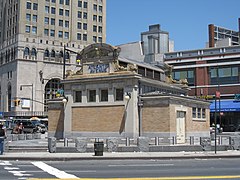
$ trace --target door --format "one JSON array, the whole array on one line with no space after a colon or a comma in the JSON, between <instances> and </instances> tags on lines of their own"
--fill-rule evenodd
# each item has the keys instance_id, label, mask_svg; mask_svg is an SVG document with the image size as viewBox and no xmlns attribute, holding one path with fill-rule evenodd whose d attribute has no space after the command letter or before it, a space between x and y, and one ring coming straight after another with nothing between
<instances>
[{"instance_id":1,"label":"door","mask_svg":"<svg viewBox=\"0 0 240 180\"><path fill-rule=\"evenodd\" d=\"M183 111L177 111L176 127L177 135L177 143L185 143L185 119L186 113Z\"/></svg>"}]
</instances>

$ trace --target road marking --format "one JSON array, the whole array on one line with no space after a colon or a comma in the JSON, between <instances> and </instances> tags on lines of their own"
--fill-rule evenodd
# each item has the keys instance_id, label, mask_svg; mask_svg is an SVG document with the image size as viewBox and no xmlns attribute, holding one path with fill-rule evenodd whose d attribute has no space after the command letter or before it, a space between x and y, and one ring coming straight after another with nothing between
<instances>
[{"instance_id":1,"label":"road marking","mask_svg":"<svg viewBox=\"0 0 240 180\"><path fill-rule=\"evenodd\" d=\"M144 166L148 167L146 166L152 166L150 167L155 166L155 167L162 166L160 167L165 166L174 166L174 164L130 164L126 165L128 164L122 165L118 165L115 164L111 165L107 165L110 167L127 167L125 166L132 167L146 167Z\"/></svg>"},{"instance_id":2,"label":"road marking","mask_svg":"<svg viewBox=\"0 0 240 180\"><path fill-rule=\"evenodd\" d=\"M11 173L15 176L22 176L20 177L27 176L32 176L32 174L26 174L25 175L26 171L7 171Z\"/></svg>"},{"instance_id":3,"label":"road marking","mask_svg":"<svg viewBox=\"0 0 240 180\"><path fill-rule=\"evenodd\" d=\"M194 176L176 177L165 177L147 178L78 178L77 180L109 180L191 180L208 179L231 179L240 178L240 175L231 175L229 176ZM33 178L28 179L31 180L58 180L60 179L53 179L49 178L45 179ZM72 180L71 178L64 178L60 180Z\"/></svg>"},{"instance_id":4,"label":"road marking","mask_svg":"<svg viewBox=\"0 0 240 180\"><path fill-rule=\"evenodd\" d=\"M4 167L5 170L16 170L20 168L17 167Z\"/></svg>"},{"instance_id":5,"label":"road marking","mask_svg":"<svg viewBox=\"0 0 240 180\"><path fill-rule=\"evenodd\" d=\"M5 165L7 166L12 165L9 161L0 161L0 165L6 166Z\"/></svg>"},{"instance_id":6,"label":"road marking","mask_svg":"<svg viewBox=\"0 0 240 180\"><path fill-rule=\"evenodd\" d=\"M43 162L32 162L33 165L52 175L56 176L57 178L64 179L64 178L67 179L80 179L74 175L66 173L67 172L61 171L59 170L46 164Z\"/></svg>"}]
</instances>

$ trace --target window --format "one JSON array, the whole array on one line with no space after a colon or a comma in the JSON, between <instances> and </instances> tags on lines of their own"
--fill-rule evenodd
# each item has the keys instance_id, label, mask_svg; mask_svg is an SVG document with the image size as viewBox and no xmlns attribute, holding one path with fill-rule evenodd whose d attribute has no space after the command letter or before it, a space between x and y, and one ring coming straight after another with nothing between
<instances>
[{"instance_id":1,"label":"window","mask_svg":"<svg viewBox=\"0 0 240 180\"><path fill-rule=\"evenodd\" d=\"M37 27L36 26L32 26L32 34L37 34Z\"/></svg>"},{"instance_id":2,"label":"window","mask_svg":"<svg viewBox=\"0 0 240 180\"><path fill-rule=\"evenodd\" d=\"M59 0L59 4L64 4L64 0Z\"/></svg>"},{"instance_id":3,"label":"window","mask_svg":"<svg viewBox=\"0 0 240 180\"><path fill-rule=\"evenodd\" d=\"M51 25L55 25L55 19L53 18L51 18Z\"/></svg>"},{"instance_id":4,"label":"window","mask_svg":"<svg viewBox=\"0 0 240 180\"><path fill-rule=\"evenodd\" d=\"M196 118L196 107L193 107L192 110L192 117L195 118Z\"/></svg>"},{"instance_id":5,"label":"window","mask_svg":"<svg viewBox=\"0 0 240 180\"><path fill-rule=\"evenodd\" d=\"M55 7L51 7L51 14L55 14L56 12L56 8Z\"/></svg>"},{"instance_id":6,"label":"window","mask_svg":"<svg viewBox=\"0 0 240 180\"><path fill-rule=\"evenodd\" d=\"M50 30L50 36L54 37L55 35L55 30Z\"/></svg>"},{"instance_id":7,"label":"window","mask_svg":"<svg viewBox=\"0 0 240 180\"><path fill-rule=\"evenodd\" d=\"M52 3L56 3L56 0L52 0Z\"/></svg>"},{"instance_id":8,"label":"window","mask_svg":"<svg viewBox=\"0 0 240 180\"><path fill-rule=\"evenodd\" d=\"M102 22L102 16L99 16L99 20L97 21Z\"/></svg>"},{"instance_id":9,"label":"window","mask_svg":"<svg viewBox=\"0 0 240 180\"><path fill-rule=\"evenodd\" d=\"M102 12L102 6L99 6L99 12Z\"/></svg>"},{"instance_id":10,"label":"window","mask_svg":"<svg viewBox=\"0 0 240 180\"><path fill-rule=\"evenodd\" d=\"M87 19L87 13L85 11L83 14L83 18L86 19Z\"/></svg>"},{"instance_id":11,"label":"window","mask_svg":"<svg viewBox=\"0 0 240 180\"><path fill-rule=\"evenodd\" d=\"M93 4L93 10L96 11L97 11L97 5L95 4Z\"/></svg>"},{"instance_id":12,"label":"window","mask_svg":"<svg viewBox=\"0 0 240 180\"><path fill-rule=\"evenodd\" d=\"M59 20L59 26L63 27L63 20Z\"/></svg>"},{"instance_id":13,"label":"window","mask_svg":"<svg viewBox=\"0 0 240 180\"><path fill-rule=\"evenodd\" d=\"M69 16L69 10L65 10L65 16Z\"/></svg>"},{"instance_id":14,"label":"window","mask_svg":"<svg viewBox=\"0 0 240 180\"><path fill-rule=\"evenodd\" d=\"M24 50L24 56L29 56L30 55L30 51L28 47L27 46Z\"/></svg>"},{"instance_id":15,"label":"window","mask_svg":"<svg viewBox=\"0 0 240 180\"><path fill-rule=\"evenodd\" d=\"M123 91L124 92L123 88L118 88L116 89L115 90L115 101L123 101L123 93L124 95Z\"/></svg>"},{"instance_id":16,"label":"window","mask_svg":"<svg viewBox=\"0 0 240 180\"><path fill-rule=\"evenodd\" d=\"M26 31L26 33L30 33L30 26L26 25L25 33Z\"/></svg>"},{"instance_id":17,"label":"window","mask_svg":"<svg viewBox=\"0 0 240 180\"><path fill-rule=\"evenodd\" d=\"M108 90L107 89L104 89L100 90L100 101L104 102L107 101L108 101Z\"/></svg>"},{"instance_id":18,"label":"window","mask_svg":"<svg viewBox=\"0 0 240 180\"><path fill-rule=\"evenodd\" d=\"M74 102L82 102L82 91L75 91L75 95Z\"/></svg>"},{"instance_id":19,"label":"window","mask_svg":"<svg viewBox=\"0 0 240 180\"><path fill-rule=\"evenodd\" d=\"M85 23L83 23L83 29L86 30L87 30L87 24Z\"/></svg>"},{"instance_id":20,"label":"window","mask_svg":"<svg viewBox=\"0 0 240 180\"><path fill-rule=\"evenodd\" d=\"M58 37L61 38L63 37L63 31L59 31L58 33Z\"/></svg>"},{"instance_id":21,"label":"window","mask_svg":"<svg viewBox=\"0 0 240 180\"><path fill-rule=\"evenodd\" d=\"M93 21L97 21L97 15L93 15Z\"/></svg>"},{"instance_id":22,"label":"window","mask_svg":"<svg viewBox=\"0 0 240 180\"><path fill-rule=\"evenodd\" d=\"M45 13L49 13L49 6L45 6Z\"/></svg>"},{"instance_id":23,"label":"window","mask_svg":"<svg viewBox=\"0 0 240 180\"><path fill-rule=\"evenodd\" d=\"M26 9L31 9L31 2L27 2L26 7Z\"/></svg>"},{"instance_id":24,"label":"window","mask_svg":"<svg viewBox=\"0 0 240 180\"><path fill-rule=\"evenodd\" d=\"M204 107L202 110L202 117L203 119L206 118L206 109Z\"/></svg>"},{"instance_id":25,"label":"window","mask_svg":"<svg viewBox=\"0 0 240 180\"><path fill-rule=\"evenodd\" d=\"M69 21L65 21L65 27L68 28L69 28Z\"/></svg>"},{"instance_id":26,"label":"window","mask_svg":"<svg viewBox=\"0 0 240 180\"><path fill-rule=\"evenodd\" d=\"M69 5L70 4L70 0L65 0L65 5Z\"/></svg>"},{"instance_id":27,"label":"window","mask_svg":"<svg viewBox=\"0 0 240 180\"><path fill-rule=\"evenodd\" d=\"M88 98L88 102L96 102L96 90L89 90Z\"/></svg>"},{"instance_id":28,"label":"window","mask_svg":"<svg viewBox=\"0 0 240 180\"><path fill-rule=\"evenodd\" d=\"M98 42L102 43L100 42L102 42L102 37L98 37Z\"/></svg>"},{"instance_id":29,"label":"window","mask_svg":"<svg viewBox=\"0 0 240 180\"><path fill-rule=\"evenodd\" d=\"M45 58L49 57L49 50L47 48L44 53L44 56Z\"/></svg>"},{"instance_id":30,"label":"window","mask_svg":"<svg viewBox=\"0 0 240 180\"><path fill-rule=\"evenodd\" d=\"M82 18L82 12L80 11L78 11L78 18Z\"/></svg>"},{"instance_id":31,"label":"window","mask_svg":"<svg viewBox=\"0 0 240 180\"><path fill-rule=\"evenodd\" d=\"M27 21L31 21L31 14L26 14L26 19Z\"/></svg>"},{"instance_id":32,"label":"window","mask_svg":"<svg viewBox=\"0 0 240 180\"><path fill-rule=\"evenodd\" d=\"M65 32L64 34L64 38L67 39L69 39L69 32Z\"/></svg>"},{"instance_id":33,"label":"window","mask_svg":"<svg viewBox=\"0 0 240 180\"><path fill-rule=\"evenodd\" d=\"M77 24L77 28L80 29L81 29L81 25L82 25L79 21Z\"/></svg>"},{"instance_id":34,"label":"window","mask_svg":"<svg viewBox=\"0 0 240 180\"><path fill-rule=\"evenodd\" d=\"M33 22L37 22L37 15L33 15Z\"/></svg>"},{"instance_id":35,"label":"window","mask_svg":"<svg viewBox=\"0 0 240 180\"><path fill-rule=\"evenodd\" d=\"M59 15L63 16L63 11L64 13L63 9L59 9Z\"/></svg>"},{"instance_id":36,"label":"window","mask_svg":"<svg viewBox=\"0 0 240 180\"><path fill-rule=\"evenodd\" d=\"M95 25L93 25L93 32L97 32L97 26Z\"/></svg>"},{"instance_id":37,"label":"window","mask_svg":"<svg viewBox=\"0 0 240 180\"><path fill-rule=\"evenodd\" d=\"M78 7L82 7L82 1L78 0Z\"/></svg>"},{"instance_id":38,"label":"window","mask_svg":"<svg viewBox=\"0 0 240 180\"><path fill-rule=\"evenodd\" d=\"M45 24L49 24L49 18L47 17L45 17L44 22Z\"/></svg>"},{"instance_id":39,"label":"window","mask_svg":"<svg viewBox=\"0 0 240 180\"><path fill-rule=\"evenodd\" d=\"M38 4L37 3L33 3L33 10L38 10Z\"/></svg>"},{"instance_id":40,"label":"window","mask_svg":"<svg viewBox=\"0 0 240 180\"><path fill-rule=\"evenodd\" d=\"M87 2L84 2L84 8L87 8L88 4Z\"/></svg>"},{"instance_id":41,"label":"window","mask_svg":"<svg viewBox=\"0 0 240 180\"><path fill-rule=\"evenodd\" d=\"M83 34L83 41L87 41L87 34Z\"/></svg>"},{"instance_id":42,"label":"window","mask_svg":"<svg viewBox=\"0 0 240 180\"><path fill-rule=\"evenodd\" d=\"M55 51L53 49L51 52L51 57L54 58L55 56Z\"/></svg>"},{"instance_id":43,"label":"window","mask_svg":"<svg viewBox=\"0 0 240 180\"><path fill-rule=\"evenodd\" d=\"M102 27L100 25L98 28L98 32L101 33L102 33Z\"/></svg>"},{"instance_id":44,"label":"window","mask_svg":"<svg viewBox=\"0 0 240 180\"><path fill-rule=\"evenodd\" d=\"M197 114L198 118L201 118L201 108L197 108Z\"/></svg>"},{"instance_id":45,"label":"window","mask_svg":"<svg viewBox=\"0 0 240 180\"><path fill-rule=\"evenodd\" d=\"M45 36L49 36L49 29L44 29L44 34Z\"/></svg>"},{"instance_id":46,"label":"window","mask_svg":"<svg viewBox=\"0 0 240 180\"><path fill-rule=\"evenodd\" d=\"M32 48L31 55L31 56L36 57L37 56L37 52L35 48Z\"/></svg>"},{"instance_id":47,"label":"window","mask_svg":"<svg viewBox=\"0 0 240 180\"><path fill-rule=\"evenodd\" d=\"M93 36L93 42L96 43L97 41L97 37L95 36Z\"/></svg>"},{"instance_id":48,"label":"window","mask_svg":"<svg viewBox=\"0 0 240 180\"><path fill-rule=\"evenodd\" d=\"M77 40L81 40L81 34L79 33L77 33Z\"/></svg>"}]
</instances>

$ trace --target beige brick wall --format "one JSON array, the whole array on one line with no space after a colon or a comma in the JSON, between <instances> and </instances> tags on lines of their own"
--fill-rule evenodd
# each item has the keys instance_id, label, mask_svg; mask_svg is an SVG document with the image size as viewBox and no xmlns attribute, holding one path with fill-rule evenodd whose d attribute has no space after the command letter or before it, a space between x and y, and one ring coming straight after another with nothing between
<instances>
[{"instance_id":1,"label":"beige brick wall","mask_svg":"<svg viewBox=\"0 0 240 180\"><path fill-rule=\"evenodd\" d=\"M170 128L169 118L169 108L167 107L144 107L142 113L142 126L143 132L169 132Z\"/></svg>"},{"instance_id":2,"label":"beige brick wall","mask_svg":"<svg viewBox=\"0 0 240 180\"><path fill-rule=\"evenodd\" d=\"M101 106L97 107L73 107L72 110L72 131L91 132L118 132L120 128L121 123L124 112L124 106L106 106L102 107Z\"/></svg>"},{"instance_id":3,"label":"beige brick wall","mask_svg":"<svg viewBox=\"0 0 240 180\"><path fill-rule=\"evenodd\" d=\"M54 109L50 109L48 112L48 120L49 118L48 126L48 130L51 131L63 131L64 129L64 115L63 110L59 109L55 110Z\"/></svg>"}]
</instances>

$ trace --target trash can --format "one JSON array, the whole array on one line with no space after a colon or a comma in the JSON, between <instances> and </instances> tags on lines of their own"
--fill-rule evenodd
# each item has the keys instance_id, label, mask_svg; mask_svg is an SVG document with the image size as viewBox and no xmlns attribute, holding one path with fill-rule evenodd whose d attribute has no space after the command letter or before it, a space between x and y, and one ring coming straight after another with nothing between
<instances>
[{"instance_id":1,"label":"trash can","mask_svg":"<svg viewBox=\"0 0 240 180\"><path fill-rule=\"evenodd\" d=\"M103 156L104 144L103 142L94 142L94 148L95 156Z\"/></svg>"},{"instance_id":2,"label":"trash can","mask_svg":"<svg viewBox=\"0 0 240 180\"><path fill-rule=\"evenodd\" d=\"M4 138L2 137L0 137L0 155L3 155L4 149Z\"/></svg>"}]
</instances>

